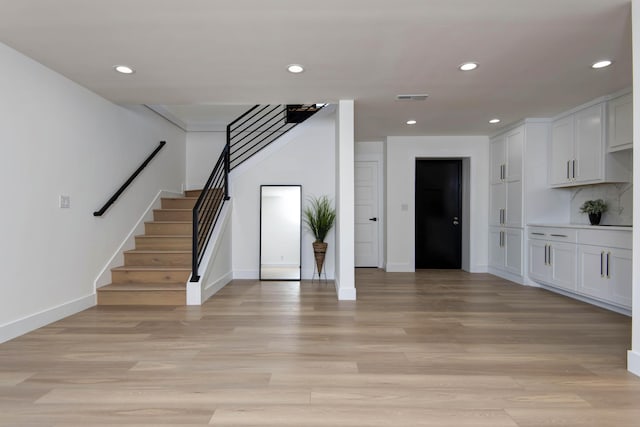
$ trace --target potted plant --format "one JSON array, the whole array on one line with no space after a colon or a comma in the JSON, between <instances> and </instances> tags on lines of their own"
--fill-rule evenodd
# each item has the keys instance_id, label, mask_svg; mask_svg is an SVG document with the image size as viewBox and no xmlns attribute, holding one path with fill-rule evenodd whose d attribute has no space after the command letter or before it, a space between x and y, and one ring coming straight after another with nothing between
<instances>
[{"instance_id":1,"label":"potted plant","mask_svg":"<svg viewBox=\"0 0 640 427\"><path fill-rule=\"evenodd\" d=\"M581 213L586 213L588 214L591 225L598 225L600 222L602 213L607 210L607 205L605 201L601 199L595 200L586 200L580 208Z\"/></svg>"},{"instance_id":2,"label":"potted plant","mask_svg":"<svg viewBox=\"0 0 640 427\"><path fill-rule=\"evenodd\" d=\"M328 233L334 225L336 216L336 212L331 203L330 199L325 195L320 197L309 197L307 206L303 212L303 218L304 222L313 235L315 239L313 243L314 254L319 278L322 270L328 244L324 241Z\"/></svg>"}]
</instances>

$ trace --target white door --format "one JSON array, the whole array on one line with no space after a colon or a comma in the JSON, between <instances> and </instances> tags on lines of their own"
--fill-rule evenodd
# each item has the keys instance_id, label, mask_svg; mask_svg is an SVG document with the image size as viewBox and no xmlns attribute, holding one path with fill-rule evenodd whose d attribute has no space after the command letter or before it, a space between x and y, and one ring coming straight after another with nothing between
<instances>
[{"instance_id":1,"label":"white door","mask_svg":"<svg viewBox=\"0 0 640 427\"><path fill-rule=\"evenodd\" d=\"M378 267L379 257L379 231L378 198L379 194L378 183L378 162L372 161L355 161L355 267Z\"/></svg>"}]
</instances>

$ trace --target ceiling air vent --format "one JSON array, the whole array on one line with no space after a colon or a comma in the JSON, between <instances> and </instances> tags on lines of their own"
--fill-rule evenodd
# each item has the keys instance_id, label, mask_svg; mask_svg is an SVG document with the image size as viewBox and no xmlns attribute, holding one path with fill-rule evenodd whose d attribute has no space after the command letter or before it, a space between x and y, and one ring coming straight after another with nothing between
<instances>
[{"instance_id":1,"label":"ceiling air vent","mask_svg":"<svg viewBox=\"0 0 640 427\"><path fill-rule=\"evenodd\" d=\"M428 95L429 94L404 94L402 95L398 95L396 96L396 100L403 101L423 101L427 99Z\"/></svg>"}]
</instances>

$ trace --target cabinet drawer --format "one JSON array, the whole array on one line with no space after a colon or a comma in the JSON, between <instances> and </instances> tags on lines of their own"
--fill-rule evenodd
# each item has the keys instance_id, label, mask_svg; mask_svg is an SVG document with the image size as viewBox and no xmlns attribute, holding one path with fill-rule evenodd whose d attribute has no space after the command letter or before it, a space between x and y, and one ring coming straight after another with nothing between
<instances>
[{"instance_id":1,"label":"cabinet drawer","mask_svg":"<svg viewBox=\"0 0 640 427\"><path fill-rule=\"evenodd\" d=\"M577 242L577 230L574 229L554 227L529 227L528 235L529 239L541 239L549 241L553 241L573 243Z\"/></svg>"},{"instance_id":2,"label":"cabinet drawer","mask_svg":"<svg viewBox=\"0 0 640 427\"><path fill-rule=\"evenodd\" d=\"M584 229L580 229L578 232L578 243L589 245L611 247L625 249L632 249L632 232L630 231L593 229L594 230Z\"/></svg>"}]
</instances>

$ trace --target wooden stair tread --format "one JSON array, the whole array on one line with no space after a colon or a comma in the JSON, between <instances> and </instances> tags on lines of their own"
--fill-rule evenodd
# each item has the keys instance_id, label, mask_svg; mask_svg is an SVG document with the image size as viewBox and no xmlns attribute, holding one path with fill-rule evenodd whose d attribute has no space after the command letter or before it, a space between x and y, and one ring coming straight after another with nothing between
<instances>
[{"instance_id":1,"label":"wooden stair tread","mask_svg":"<svg viewBox=\"0 0 640 427\"><path fill-rule=\"evenodd\" d=\"M175 283L142 284L136 283L119 283L113 284L114 283L98 288L97 292L124 292L128 291L147 292L170 291L185 291L186 287L185 284Z\"/></svg>"},{"instance_id":2,"label":"wooden stair tread","mask_svg":"<svg viewBox=\"0 0 640 427\"><path fill-rule=\"evenodd\" d=\"M176 208L161 208L157 209L154 209L154 211L177 211L182 212L187 211L192 212L193 210L194 209Z\"/></svg>"},{"instance_id":3,"label":"wooden stair tread","mask_svg":"<svg viewBox=\"0 0 640 427\"><path fill-rule=\"evenodd\" d=\"M166 267L158 266L118 266L120 267L115 267L110 270L113 271L191 271L191 267L184 267L176 266L174 267L170 266Z\"/></svg>"},{"instance_id":4,"label":"wooden stair tread","mask_svg":"<svg viewBox=\"0 0 640 427\"><path fill-rule=\"evenodd\" d=\"M124 252L126 254L168 254L191 254L192 250L181 250L169 249L165 250L159 249L132 249Z\"/></svg>"},{"instance_id":5,"label":"wooden stair tread","mask_svg":"<svg viewBox=\"0 0 640 427\"><path fill-rule=\"evenodd\" d=\"M174 220L154 220L152 221L146 221L145 224L191 224L192 222L193 221L182 220L184 221Z\"/></svg>"},{"instance_id":6,"label":"wooden stair tread","mask_svg":"<svg viewBox=\"0 0 640 427\"><path fill-rule=\"evenodd\" d=\"M154 238L191 238L193 234L181 235L172 235L170 234L166 235L146 234L142 234L144 235L139 235L135 237Z\"/></svg>"}]
</instances>

